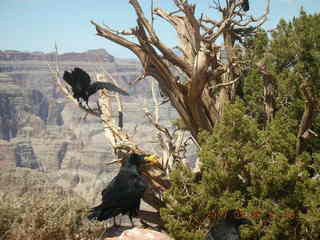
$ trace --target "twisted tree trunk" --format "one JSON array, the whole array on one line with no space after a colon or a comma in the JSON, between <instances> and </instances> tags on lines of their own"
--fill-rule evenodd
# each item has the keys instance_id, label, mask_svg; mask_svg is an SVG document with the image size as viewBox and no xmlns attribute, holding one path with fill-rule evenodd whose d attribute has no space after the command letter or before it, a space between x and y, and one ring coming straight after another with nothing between
<instances>
[{"instance_id":1,"label":"twisted tree trunk","mask_svg":"<svg viewBox=\"0 0 320 240\"><path fill-rule=\"evenodd\" d=\"M129 0L137 16L137 25L134 29L117 31L106 26L104 27L91 20L96 29L97 35L105 38L130 50L137 56L141 63L144 71L139 79L151 76L158 82L159 87L179 114L185 125L197 142L199 131L206 130L211 131L222 116L224 106L235 99L237 94L235 90L241 71L235 51L235 41L240 39L247 34L252 33L265 22L269 11L269 5L264 13L260 18L246 17L241 7L243 0L225 0L225 6L220 5L220 1L215 1L214 9L223 16L219 21L204 16L196 17L196 5L184 0L172 0L173 5L178 9L171 13L159 8L153 9L151 23L145 16L138 0ZM167 176L175 163L183 158L181 149L184 145L179 137L175 139L171 133L146 112L146 115L157 131L163 150L163 154L155 164L145 164L141 170L143 174L147 178L150 187L144 196L144 200L157 209L163 207L162 193L171 186ZM104 125L106 136L117 154L122 155L132 151L139 153L146 153L138 148L129 135L111 121L109 112L108 97L102 93L99 100L101 112L91 112L101 118ZM179 55L161 40L153 29L153 14L172 25L177 34L179 45L175 48L179 51ZM219 44L215 42L221 35L225 43ZM127 36L136 38L136 42L129 41ZM226 59L221 55L226 52ZM85 110L90 112L90 108Z\"/></svg>"},{"instance_id":2,"label":"twisted tree trunk","mask_svg":"<svg viewBox=\"0 0 320 240\"><path fill-rule=\"evenodd\" d=\"M236 58L233 49L235 41L235 26L238 34L247 31L255 31L254 27L246 27L253 22L259 22L258 27L265 21L268 11L259 19L253 19L244 23L232 20L237 16L241 16L240 9L241 1L229 1L226 9L218 8L223 14L223 20L217 21L207 18L198 19L195 15L196 5L180 0L172 0L178 10L174 13L170 13L160 8L154 9L153 13L171 24L177 33L180 44L177 48L181 54L177 54L163 43L154 31L153 26L145 16L137 0L129 0L137 15L137 27L128 31L117 31L103 27L92 21L90 22L96 27L97 35L112 41L129 49L138 57L143 66L145 76L151 76L158 81L160 89L165 93L196 140L200 130L211 130L216 122L220 117L225 103L231 101L234 97L230 92L236 83L234 79L238 77L238 73ZM227 63L223 63L220 58L220 52L221 46L216 45L215 41L223 33L226 44L221 48L226 49L228 57ZM133 36L138 40L139 44L129 41L124 37L128 35ZM210 88L222 83L217 94L213 93ZM182 73L178 77L177 72Z\"/></svg>"}]
</instances>

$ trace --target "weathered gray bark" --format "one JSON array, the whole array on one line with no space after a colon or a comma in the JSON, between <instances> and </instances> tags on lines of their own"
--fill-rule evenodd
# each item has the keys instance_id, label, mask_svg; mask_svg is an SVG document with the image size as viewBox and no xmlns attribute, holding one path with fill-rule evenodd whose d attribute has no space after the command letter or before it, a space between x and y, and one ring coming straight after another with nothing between
<instances>
[{"instance_id":1,"label":"weathered gray bark","mask_svg":"<svg viewBox=\"0 0 320 240\"><path fill-rule=\"evenodd\" d=\"M305 99L305 103L303 115L300 124L297 136L296 151L297 155L298 154L302 153L305 149L305 144L306 142L309 138L317 136L311 129L312 125L316 112L316 108L317 104L316 99L314 94L314 90L312 84L308 82L309 81L301 76L303 78L302 81L300 88L303 95Z\"/></svg>"},{"instance_id":2,"label":"weathered gray bark","mask_svg":"<svg viewBox=\"0 0 320 240\"><path fill-rule=\"evenodd\" d=\"M235 40L240 38L245 34L252 32L258 27L265 22L269 9L267 8L266 13L259 18L252 18L242 19L241 1L226 0L227 7L215 6L222 14L223 18L219 21L203 17L197 18L195 13L196 5L180 0L171 0L178 9L173 14L159 8L153 10L153 14L168 22L174 27L180 44L177 48L182 54L177 54L163 43L154 30L152 25L145 16L137 0L129 0L137 15L137 27L128 31L115 31L92 22L96 29L98 35L112 41L129 49L140 59L144 69L144 76L151 76L157 80L162 91L166 94L188 128L196 140L199 130L211 130L214 126L215 122L220 119L225 104L235 99L235 81L239 76L239 68L234 50ZM227 62L220 61L220 49L225 49L227 53ZM224 39L224 44L220 46L214 42L221 34ZM124 37L128 35L134 36L138 40L138 44L130 41ZM176 72L183 73L184 80L180 82ZM211 88L218 89L218 93L212 93ZM172 71L173 67L178 71ZM256 22L256 26L251 25ZM220 87L215 88L216 84Z\"/></svg>"},{"instance_id":3,"label":"weathered gray bark","mask_svg":"<svg viewBox=\"0 0 320 240\"><path fill-rule=\"evenodd\" d=\"M196 5L184 0L171 0L178 11L170 13L160 8L154 9L152 13L171 24L176 31L180 46L175 47L180 51L180 55L167 46L161 40L153 29L153 20L149 21L144 14L138 0L129 0L137 16L137 26L129 31L116 31L106 26L102 26L92 21L91 22L96 28L97 35L105 38L130 50L137 56L143 67L144 72L140 78L151 76L157 81L160 89L168 98L193 136L196 141L200 130L212 130L215 124L221 117L224 106L235 99L236 95L235 87L240 77L240 68L235 50L235 41L245 35L254 31L264 23L269 11L270 0L265 13L260 18L245 17L241 7L242 0L225 0L225 7L221 7L219 0L215 8L223 17L218 21L202 15L198 18L196 14ZM158 160L151 164L146 163L141 170L149 183L149 187L144 196L144 200L156 209L163 207L162 194L170 185L168 174L175 162L183 160L181 155L182 141L182 135L175 138L167 129L159 125L158 117L146 111L146 115L158 133L160 145L163 149L163 156L158 156ZM120 127L110 119L110 96L101 93L99 101L100 109L96 111L80 106L86 111L100 118L104 125L106 137L118 156L124 156L130 152L146 153L143 149L139 149L130 136ZM60 88L74 103L78 104L61 82L57 70L55 75ZM122 104L119 97L117 97L119 111L125 113L122 108ZM221 35L224 41L223 45L215 43ZM222 51L227 51L226 60L221 57ZM126 36L135 37L136 42L129 41Z\"/></svg>"}]
</instances>

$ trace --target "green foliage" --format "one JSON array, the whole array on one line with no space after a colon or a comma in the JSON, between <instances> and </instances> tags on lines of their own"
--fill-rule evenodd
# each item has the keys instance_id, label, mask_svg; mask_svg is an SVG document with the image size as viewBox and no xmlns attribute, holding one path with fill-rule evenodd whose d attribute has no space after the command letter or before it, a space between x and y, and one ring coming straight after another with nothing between
<instances>
[{"instance_id":1,"label":"green foliage","mask_svg":"<svg viewBox=\"0 0 320 240\"><path fill-rule=\"evenodd\" d=\"M168 205L167 209L162 209L161 214L166 223L167 230L176 239L205 239L205 235L209 228L225 215L228 209L238 209L241 216L248 217L254 225L241 227L242 239L260 239L264 240L279 239L289 240L310 239L320 239L320 200L319 178L314 177L314 172L320 172L320 138L310 138L304 152L298 154L296 150L297 134L304 110L306 101L301 90L301 83L307 83L318 103L320 99L320 14L308 15L302 9L301 16L288 23L282 19L270 39L265 31L259 31L256 36L247 38L245 42L247 53L242 59L250 61L245 72L246 76L243 87L244 97L225 108L222 119L216 124L212 132L202 132L200 137L201 145L200 157L202 164L202 177L196 176L188 169L182 166L171 174L172 186L165 196ZM267 70L275 76L276 96L276 112L273 120L268 122L265 120L263 81L255 63L264 58ZM319 134L320 130L320 116L314 115L312 130Z\"/></svg>"},{"instance_id":2,"label":"green foliage","mask_svg":"<svg viewBox=\"0 0 320 240\"><path fill-rule=\"evenodd\" d=\"M245 44L247 51L245 58L247 61L245 65L249 67L244 86L244 99L250 110L250 115L261 122L263 115L263 80L257 72L256 62L266 57L267 68L276 78L276 105L278 111L285 111L293 119L300 120L304 107L304 103L305 99L302 95L301 88L302 81L305 81L312 89L314 96L320 101L320 80L319 82L320 74L320 14L310 15L301 10L301 16L288 23L285 20L281 20L277 27L272 33L271 39L268 39L267 33L262 30L258 31L257 35L246 39ZM317 120L315 128L319 128Z\"/></svg>"},{"instance_id":3,"label":"green foliage","mask_svg":"<svg viewBox=\"0 0 320 240\"><path fill-rule=\"evenodd\" d=\"M72 196L62 196L55 193L40 193L42 194L34 195L26 194L19 197L9 195L1 197L0 206L0 239L5 240L32 240L36 239L41 240L59 240L64 239L75 240L86 239L90 240L99 239L99 238L105 230L103 224L92 223L86 220L87 211L87 207L84 201Z\"/></svg>"},{"instance_id":4,"label":"green foliage","mask_svg":"<svg viewBox=\"0 0 320 240\"><path fill-rule=\"evenodd\" d=\"M201 228L202 221L207 217L208 211L202 207L204 205L200 205L201 201L202 196L197 194L198 189L199 190L198 185L194 183L195 177L193 173L188 169L180 164L179 170L173 172L171 176L172 188L165 193L164 197L169 203L168 208L161 209L161 215L164 221L168 223L166 226L167 231L173 235L174 239L196 240L201 238L205 233L203 228ZM198 214L194 215L195 211Z\"/></svg>"},{"instance_id":5,"label":"green foliage","mask_svg":"<svg viewBox=\"0 0 320 240\"><path fill-rule=\"evenodd\" d=\"M174 120L170 123L178 129L182 130L186 130L188 129L186 125L182 119L178 119Z\"/></svg>"},{"instance_id":6,"label":"green foliage","mask_svg":"<svg viewBox=\"0 0 320 240\"><path fill-rule=\"evenodd\" d=\"M292 131L294 123L284 115L277 117L270 124L267 129L259 129L257 122L246 114L247 110L243 104L239 102L227 107L222 120L216 126L212 134L204 132L201 136L202 142L202 148L200 155L203 163L202 170L202 179L197 182L193 173L186 168L182 167L172 173L172 188L164 195L169 207L162 210L161 214L167 223L167 229L175 239L203 239L211 224L222 218L228 209L238 209L241 215L250 219L255 225L242 227L243 239L319 239L320 231L317 227L320 222L319 200L320 198L319 179L310 178L305 163L311 159L310 153L305 153L295 158L295 162L291 163L291 159L294 155L295 149L295 136Z\"/></svg>"}]
</instances>

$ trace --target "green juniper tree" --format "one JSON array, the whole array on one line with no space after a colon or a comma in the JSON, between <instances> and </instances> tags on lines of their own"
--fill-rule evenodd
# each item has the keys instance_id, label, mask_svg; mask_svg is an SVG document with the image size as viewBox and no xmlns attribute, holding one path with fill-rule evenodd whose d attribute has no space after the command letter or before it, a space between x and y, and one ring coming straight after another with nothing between
<instances>
[{"instance_id":1,"label":"green juniper tree","mask_svg":"<svg viewBox=\"0 0 320 240\"><path fill-rule=\"evenodd\" d=\"M208 14L197 13L196 4L186 0L172 0L173 11L169 12L162 8L151 5L151 17L148 18L138 0L130 0L129 4L133 7L137 17L137 24L134 28L119 31L92 22L96 29L97 35L131 50L138 58L144 70L138 81L150 75L158 84L161 91L165 97L177 111L180 118L176 123L190 132L194 140L201 145L200 157L202 162L202 168L196 174L182 164L176 171L170 172L180 163L179 152L173 150L162 156L168 164L163 168L147 168L142 171L156 191L149 191L143 198L156 209L162 208L161 216L166 223L166 228L171 235L177 239L203 239L210 226L223 217L228 209L238 209L240 214L248 217L254 224L250 226L244 226L242 231L244 239L319 239L318 187L320 181L318 177L320 140L318 136L320 129L320 119L318 115L319 92L320 36L319 14L309 15L301 10L301 16L290 22L283 21L270 33L259 29L266 22L269 11L270 0L268 0L265 12L259 17L253 17L246 13L242 6L244 0L214 1ZM158 35L157 23L154 19L165 21L176 33L177 45L174 50ZM127 144L128 136L115 130L114 136L122 136L119 142ZM170 139L168 132L162 131Z\"/></svg>"},{"instance_id":2,"label":"green juniper tree","mask_svg":"<svg viewBox=\"0 0 320 240\"><path fill-rule=\"evenodd\" d=\"M210 226L222 218L228 209L238 209L240 215L248 218L253 222L253 226L243 226L241 230L243 239L298 239L320 239L320 190L319 186L320 152L320 119L319 115L320 81L320 14L309 15L302 10L300 16L288 22L282 19L275 30L270 34L262 30L254 36L246 38L244 42L245 50L239 48L239 57L243 64L243 71L245 75L242 79L241 86L242 93L236 101L227 105L224 110L221 119L211 131L201 132L199 139L201 146L200 156L202 163L201 176L193 173L186 167L181 166L171 174L172 187L165 194L167 208L162 209L161 214L166 223L167 230L176 239L203 239Z\"/></svg>"},{"instance_id":3,"label":"green juniper tree","mask_svg":"<svg viewBox=\"0 0 320 240\"><path fill-rule=\"evenodd\" d=\"M97 35L124 47L136 55L142 65L142 74L136 79L135 84L149 76L158 83L163 102L170 102L179 115L180 121L176 122L191 134L194 142L199 143L199 133L203 130L212 131L215 126L222 118L224 107L234 102L237 96L241 96L242 73L239 59L241 55L237 54L238 48L236 44L243 41L245 37L252 35L266 22L270 7L270 0L266 0L266 10L254 17L247 13L248 6L244 6L245 0L210 1L211 7L205 12L199 12L197 5L194 1L182 0L169 0L170 7L166 9L161 7L161 1L150 1L150 8L142 5L139 0L128 0L129 4L135 12L136 18L136 26L130 29L122 30L116 30L107 25L102 26L93 21L90 22L95 26ZM174 137L157 123L148 112L147 117L159 132L161 137L159 144L163 151L162 156L159 156L158 164L141 169L148 181L151 191L147 191L144 196L144 200L158 210L166 205L163 199L163 193L172 185L168 175L175 166L185 158L184 153L187 140L181 144L175 140L181 137ZM147 150L139 149L122 127L121 131L116 127L109 128L108 113L107 99L100 98L105 107L101 109L107 135L115 150L125 153L129 150L147 153L151 153ZM170 28L175 34L169 35L177 45L173 47L168 41L159 34L160 22L164 22L166 27Z\"/></svg>"}]
</instances>

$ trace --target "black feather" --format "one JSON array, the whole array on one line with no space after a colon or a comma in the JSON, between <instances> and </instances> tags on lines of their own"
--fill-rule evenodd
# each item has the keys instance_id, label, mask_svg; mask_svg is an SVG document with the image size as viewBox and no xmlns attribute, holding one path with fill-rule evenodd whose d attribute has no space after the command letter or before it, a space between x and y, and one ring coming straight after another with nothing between
<instances>
[{"instance_id":1,"label":"black feather","mask_svg":"<svg viewBox=\"0 0 320 240\"><path fill-rule=\"evenodd\" d=\"M249 11L250 7L249 6L249 0L243 0L242 4L241 5L242 9L245 11Z\"/></svg>"},{"instance_id":2,"label":"black feather","mask_svg":"<svg viewBox=\"0 0 320 240\"><path fill-rule=\"evenodd\" d=\"M140 155L135 154L131 154L129 158L122 166L118 174L108 185L102 192L102 203L98 206L91 209L91 214L87 217L91 220L95 220L102 221L116 216L120 214L128 214L133 226L132 217L137 216L140 208L140 202L142 198L147 186L139 172L138 168L142 160Z\"/></svg>"},{"instance_id":3,"label":"black feather","mask_svg":"<svg viewBox=\"0 0 320 240\"><path fill-rule=\"evenodd\" d=\"M74 68L74 69L71 73L67 71L64 72L63 79L71 86L73 94L73 97L76 98L79 103L81 103L81 100L85 101L88 106L89 97L101 89L107 89L111 91L118 92L119 94L128 96L129 94L115 85L111 83L107 82L95 82L91 84L91 80L89 74L80 68Z\"/></svg>"},{"instance_id":4,"label":"black feather","mask_svg":"<svg viewBox=\"0 0 320 240\"><path fill-rule=\"evenodd\" d=\"M98 90L103 89L107 89L107 90L119 93L120 95L129 96L129 94L125 91L121 89L114 84L110 82L101 82L97 81L90 85L90 86L88 90L88 95L90 96L98 91Z\"/></svg>"},{"instance_id":5,"label":"black feather","mask_svg":"<svg viewBox=\"0 0 320 240\"><path fill-rule=\"evenodd\" d=\"M71 86L73 82L73 78L71 73L67 71L65 71L63 77L64 80Z\"/></svg>"},{"instance_id":6,"label":"black feather","mask_svg":"<svg viewBox=\"0 0 320 240\"><path fill-rule=\"evenodd\" d=\"M251 221L245 218L238 218L236 217L237 213L235 210L229 210L226 215L226 218L219 222L214 226L212 227L207 235L207 240L240 240L240 234L239 227L242 225L247 224L252 225Z\"/></svg>"}]
</instances>

